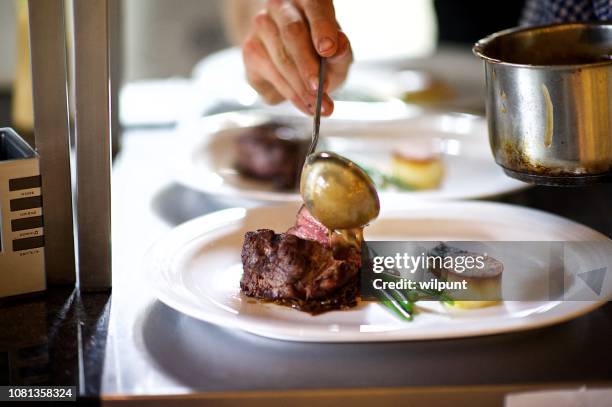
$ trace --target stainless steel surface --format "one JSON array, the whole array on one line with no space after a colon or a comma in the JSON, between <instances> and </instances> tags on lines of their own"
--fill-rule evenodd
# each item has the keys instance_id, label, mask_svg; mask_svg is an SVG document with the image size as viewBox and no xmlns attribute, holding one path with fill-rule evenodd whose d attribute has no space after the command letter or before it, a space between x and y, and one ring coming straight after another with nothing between
<instances>
[{"instance_id":1,"label":"stainless steel surface","mask_svg":"<svg viewBox=\"0 0 612 407\"><path fill-rule=\"evenodd\" d=\"M483 39L475 45L474 52L484 60L486 74L487 94L486 104L491 146L496 160L513 177L541 184L565 185L590 183L606 180L612 173L612 23L579 24L575 23L504 31Z\"/></svg>"},{"instance_id":2,"label":"stainless steel surface","mask_svg":"<svg viewBox=\"0 0 612 407\"><path fill-rule=\"evenodd\" d=\"M363 227L378 216L380 209L380 203L375 185L365 171L351 161L337 154L330 152L320 152L307 156L301 176L300 189L304 204L312 215L330 230L347 230Z\"/></svg>"},{"instance_id":3,"label":"stainless steel surface","mask_svg":"<svg viewBox=\"0 0 612 407\"><path fill-rule=\"evenodd\" d=\"M312 141L308 151L308 155L312 154L315 150L318 142L319 136L320 122L322 101L324 92L324 85L326 70L326 58L320 57L320 63L316 104L314 113L313 124Z\"/></svg>"},{"instance_id":4,"label":"stainless steel surface","mask_svg":"<svg viewBox=\"0 0 612 407\"><path fill-rule=\"evenodd\" d=\"M82 290L96 290L109 288L111 283L111 125L109 84L109 0L74 0L75 64L76 146L77 193L76 202L77 206L79 283Z\"/></svg>"},{"instance_id":5,"label":"stainless steel surface","mask_svg":"<svg viewBox=\"0 0 612 407\"><path fill-rule=\"evenodd\" d=\"M75 265L69 137L68 102L66 64L66 48L63 0L49 0L39 1L29 0L30 38L32 69L35 136L36 146L40 156L40 169L42 176L42 192L45 240L45 264L48 284L74 284L76 278Z\"/></svg>"}]
</instances>

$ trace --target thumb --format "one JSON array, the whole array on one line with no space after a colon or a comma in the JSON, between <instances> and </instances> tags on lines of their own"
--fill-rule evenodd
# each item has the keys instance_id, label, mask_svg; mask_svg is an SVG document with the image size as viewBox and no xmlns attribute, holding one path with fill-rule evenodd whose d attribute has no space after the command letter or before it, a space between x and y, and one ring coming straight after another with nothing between
<instances>
[{"instance_id":1,"label":"thumb","mask_svg":"<svg viewBox=\"0 0 612 407\"><path fill-rule=\"evenodd\" d=\"M338 49L338 27L335 16L335 12L333 4L331 0L301 0L303 10L310 27L312 40L317 53L321 56L328 57L335 55Z\"/></svg>"}]
</instances>

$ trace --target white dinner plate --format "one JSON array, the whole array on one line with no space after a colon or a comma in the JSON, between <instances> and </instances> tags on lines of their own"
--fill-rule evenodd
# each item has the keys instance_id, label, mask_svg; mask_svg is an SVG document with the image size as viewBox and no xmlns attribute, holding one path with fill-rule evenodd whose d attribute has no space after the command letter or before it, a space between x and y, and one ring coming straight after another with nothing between
<instances>
[{"instance_id":1,"label":"white dinner plate","mask_svg":"<svg viewBox=\"0 0 612 407\"><path fill-rule=\"evenodd\" d=\"M319 150L331 150L352 159L361 165L389 172L392 150L399 148L410 148L411 144L432 143L441 149L445 170L445 176L440 188L424 191L378 190L383 205L390 203L400 205L424 200L474 199L494 196L523 189L528 185L507 177L494 161L489 147L486 122L482 117L462 114L418 114L410 119L366 123L354 120L322 121L321 126L321 136ZM234 140L244 128L258 125L270 120L289 123L301 129L308 135L312 124L310 119L281 116L272 116L268 113L253 111L249 112L228 113L201 119L183 125L177 145L179 149L176 154L175 177L177 182L199 191L229 197L252 199L268 202L298 202L302 200L296 191L277 191L268 183L245 178L239 174L233 166L236 160Z\"/></svg>"},{"instance_id":2,"label":"white dinner plate","mask_svg":"<svg viewBox=\"0 0 612 407\"><path fill-rule=\"evenodd\" d=\"M279 305L258 302L241 295L239 285L242 269L240 254L245 232L262 228L284 231L293 223L298 206L292 205L248 209L238 208L225 210L195 219L176 228L154 246L146 257L144 269L146 279L152 283L159 299L169 306L192 317L222 326L281 340L323 342L350 342L415 340L475 336L530 329L557 323L585 314L603 303L600 299L585 301L508 301L488 308L460 311L432 305L437 303L427 302L412 322L401 321L376 302L363 302L352 310L330 312L315 316ZM447 202L413 206L401 211L385 212L366 229L366 240L468 241L606 241L606 236L577 223L539 211L504 204L465 202ZM585 267L598 267L596 254L584 259ZM583 284L576 278L572 284ZM515 273L529 273L518 269Z\"/></svg>"}]
</instances>

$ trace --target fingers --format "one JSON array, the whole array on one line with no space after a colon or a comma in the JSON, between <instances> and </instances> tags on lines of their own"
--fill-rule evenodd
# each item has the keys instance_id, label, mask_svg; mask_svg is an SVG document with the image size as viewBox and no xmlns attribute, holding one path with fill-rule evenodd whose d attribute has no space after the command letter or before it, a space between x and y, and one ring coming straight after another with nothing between
<instances>
[{"instance_id":1,"label":"fingers","mask_svg":"<svg viewBox=\"0 0 612 407\"><path fill-rule=\"evenodd\" d=\"M318 86L319 58L313 46L308 23L298 8L291 1L277 0L269 0L267 4L267 11L259 14L257 18L256 31L264 44L274 63L285 79L295 90L309 110L310 114L314 114L314 106L316 102L316 93ZM332 111L333 107L328 98L322 104L322 112Z\"/></svg>"},{"instance_id":2,"label":"fingers","mask_svg":"<svg viewBox=\"0 0 612 407\"><path fill-rule=\"evenodd\" d=\"M339 33L338 48L337 53L332 57L328 59L329 72L327 77L328 83L328 89L331 91L335 90L346 78L348 71L353 60L353 56L349 40L341 30Z\"/></svg>"},{"instance_id":3,"label":"fingers","mask_svg":"<svg viewBox=\"0 0 612 407\"><path fill-rule=\"evenodd\" d=\"M261 12L255 18L255 23L257 27L257 33L273 63L284 79L292 88L296 96L299 97L310 113L315 102L315 97L313 93L309 91L305 82L301 76L293 59L286 50L279 29L266 12Z\"/></svg>"},{"instance_id":4,"label":"fingers","mask_svg":"<svg viewBox=\"0 0 612 407\"><path fill-rule=\"evenodd\" d=\"M303 112L306 114L311 114L309 109L275 66L265 48L258 37L249 36L243 45L243 57L245 65L247 68L247 78L251 86L263 97L266 102L274 104L286 99L290 101Z\"/></svg>"},{"instance_id":5,"label":"fingers","mask_svg":"<svg viewBox=\"0 0 612 407\"><path fill-rule=\"evenodd\" d=\"M339 31L335 16L332 0L268 0L267 8L255 17L248 37L243 45L243 55L249 83L269 103L277 103L284 99L289 100L304 113L313 114L316 101L316 92L318 87L319 65L320 56L328 57L329 63L324 85L325 91L333 90L345 79L352 57L348 40L344 34ZM331 115L334 107L332 101L326 93L322 102L322 115Z\"/></svg>"},{"instance_id":6,"label":"fingers","mask_svg":"<svg viewBox=\"0 0 612 407\"><path fill-rule=\"evenodd\" d=\"M333 56L327 59L329 62L336 65L340 64L344 64L352 62L352 52L350 43L348 38L344 32L340 31L338 33L338 46L337 53Z\"/></svg>"},{"instance_id":7,"label":"fingers","mask_svg":"<svg viewBox=\"0 0 612 407\"><path fill-rule=\"evenodd\" d=\"M278 93L272 84L268 82L262 78L257 79L249 80L250 85L257 91L268 104L275 105L285 100L285 97Z\"/></svg>"},{"instance_id":8,"label":"fingers","mask_svg":"<svg viewBox=\"0 0 612 407\"><path fill-rule=\"evenodd\" d=\"M330 57L336 54L338 47L338 26L336 21L335 12L332 0L296 0L303 10L310 27L311 35L311 40L315 47L318 54L324 57Z\"/></svg>"},{"instance_id":9,"label":"fingers","mask_svg":"<svg viewBox=\"0 0 612 407\"><path fill-rule=\"evenodd\" d=\"M322 108L321 112L322 116L329 116L333 113L334 109L334 103L327 93L323 95Z\"/></svg>"},{"instance_id":10,"label":"fingers","mask_svg":"<svg viewBox=\"0 0 612 407\"><path fill-rule=\"evenodd\" d=\"M314 95L317 89L318 81L319 58L313 46L307 23L300 12L292 3L284 2L270 1L269 6L270 16L279 29L284 47L293 60L296 67L304 84L310 92Z\"/></svg>"}]
</instances>

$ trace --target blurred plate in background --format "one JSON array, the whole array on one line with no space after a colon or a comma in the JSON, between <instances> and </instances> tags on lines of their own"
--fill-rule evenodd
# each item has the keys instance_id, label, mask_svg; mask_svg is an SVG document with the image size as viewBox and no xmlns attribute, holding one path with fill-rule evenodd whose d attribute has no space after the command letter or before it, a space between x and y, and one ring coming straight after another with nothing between
<instances>
[{"instance_id":1,"label":"blurred plate in background","mask_svg":"<svg viewBox=\"0 0 612 407\"><path fill-rule=\"evenodd\" d=\"M434 55L421 58L379 61L356 61L352 66L345 84L331 96L340 106L346 102L360 102L375 105L402 100L412 108L419 106L440 111L460 111L478 113L484 113L484 74L481 62L475 58L468 47L441 47ZM267 106L252 88L248 85L240 50L236 48L230 48L215 53L203 59L195 66L192 76L194 84L200 94L207 95L208 103L201 106L203 115L246 109L265 109L275 113L294 115L301 115L298 110L285 103L278 106ZM376 114L367 115L368 120L379 120ZM344 110L337 108L331 119L338 119L338 112Z\"/></svg>"},{"instance_id":2,"label":"blurred plate in background","mask_svg":"<svg viewBox=\"0 0 612 407\"><path fill-rule=\"evenodd\" d=\"M525 188L527 184L508 178L494 162L489 149L486 124L481 117L462 114L423 114L409 119L375 122L352 120L323 121L321 127L321 143L319 149L331 150L354 160L357 164L383 172L388 171L392 152L399 148L409 149L413 145L429 142L439 144L445 171L445 177L438 189L411 191L378 188L382 205L398 205L419 200L471 199L495 196ZM288 124L302 130L306 138L310 134L311 119L269 114L265 112L251 111L221 114L183 124L177 144L175 181L196 190L217 195L271 202L298 202L302 200L297 191L278 191L269 183L246 178L238 173L234 166L236 159L236 138L247 128L270 122L278 122Z\"/></svg>"},{"instance_id":3,"label":"blurred plate in background","mask_svg":"<svg viewBox=\"0 0 612 407\"><path fill-rule=\"evenodd\" d=\"M370 62L355 62L344 85L332 95L336 103L335 113L327 120L343 120L350 116L367 121L377 121L410 117L424 109L431 109L439 111L457 111L483 114L485 97L482 64L472 54L469 48L456 48L442 47L434 55L424 58ZM274 114L303 117L298 110L286 102L276 106L267 106L247 83L239 48L229 48L210 55L200 61L195 67L191 79L174 78L127 83L121 91L120 115L123 126L129 127L148 126L171 126L191 118L241 110L264 109ZM361 111L359 115L353 114L357 110Z\"/></svg>"}]
</instances>

